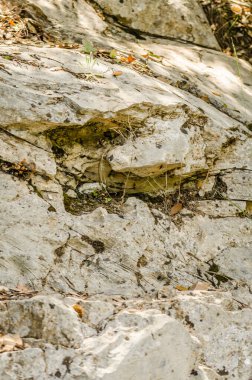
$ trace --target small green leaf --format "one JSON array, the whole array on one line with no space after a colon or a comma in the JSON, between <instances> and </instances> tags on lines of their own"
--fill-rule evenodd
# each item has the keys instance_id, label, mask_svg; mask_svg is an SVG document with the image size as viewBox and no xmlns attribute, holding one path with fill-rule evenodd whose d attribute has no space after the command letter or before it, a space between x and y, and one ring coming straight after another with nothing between
<instances>
[{"instance_id":1,"label":"small green leaf","mask_svg":"<svg viewBox=\"0 0 252 380\"><path fill-rule=\"evenodd\" d=\"M87 54L95 53L96 51L96 50L93 45L92 42L88 41L84 41L83 48L83 50L82 51Z\"/></svg>"},{"instance_id":2,"label":"small green leaf","mask_svg":"<svg viewBox=\"0 0 252 380\"><path fill-rule=\"evenodd\" d=\"M150 51L148 52L149 54L149 56L159 59L161 59L161 56L159 56Z\"/></svg>"},{"instance_id":3,"label":"small green leaf","mask_svg":"<svg viewBox=\"0 0 252 380\"><path fill-rule=\"evenodd\" d=\"M116 59L117 55L117 51L114 49L112 51L111 49L109 56L111 57L109 58Z\"/></svg>"}]
</instances>

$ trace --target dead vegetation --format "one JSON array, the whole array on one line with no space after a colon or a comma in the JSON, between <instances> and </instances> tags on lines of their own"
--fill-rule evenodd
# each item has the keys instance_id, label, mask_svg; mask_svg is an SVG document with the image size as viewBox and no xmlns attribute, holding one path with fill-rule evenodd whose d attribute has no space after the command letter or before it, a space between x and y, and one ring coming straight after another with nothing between
<instances>
[{"instance_id":1,"label":"dead vegetation","mask_svg":"<svg viewBox=\"0 0 252 380\"><path fill-rule=\"evenodd\" d=\"M200 0L209 22L217 40L222 50L228 55L242 58L252 63L252 9L252 5L250 1L239 0L241 1L233 0Z\"/></svg>"},{"instance_id":2,"label":"dead vegetation","mask_svg":"<svg viewBox=\"0 0 252 380\"><path fill-rule=\"evenodd\" d=\"M8 44L19 43L24 44L28 41L32 41L33 43L44 42L49 42L54 39L44 30L44 26L45 20L35 20L30 12L26 9L24 5L17 4L13 5L6 0L2 0L0 6L0 40Z\"/></svg>"}]
</instances>

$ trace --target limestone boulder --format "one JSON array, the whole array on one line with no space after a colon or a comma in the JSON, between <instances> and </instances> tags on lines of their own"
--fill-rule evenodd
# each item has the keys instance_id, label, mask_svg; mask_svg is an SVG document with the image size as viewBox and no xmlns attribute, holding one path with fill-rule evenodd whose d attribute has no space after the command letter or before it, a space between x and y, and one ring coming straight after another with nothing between
<instances>
[{"instance_id":1,"label":"limestone boulder","mask_svg":"<svg viewBox=\"0 0 252 380\"><path fill-rule=\"evenodd\" d=\"M43 296L37 296L27 300L6 302L6 310L0 312L2 332L8 331L19 335L26 341L26 348L22 351L1 354L0 371L1 379L6 380L13 378L25 378L28 372L30 377L35 377L40 374L42 380L52 376L56 378L63 376L68 379L84 379L88 380L107 379L133 379L135 375L140 379L151 379L155 378L166 379L168 373L175 379L186 379L197 364L197 354L198 344L190 335L181 323L155 310L142 311L130 309L117 313L97 335L95 329L89 338L85 333L87 329L74 308L66 305L60 300L53 297ZM36 358L36 364L32 365L32 357ZM181 352L181 357L178 361L177 351ZM155 358L155 365L151 362ZM93 325L98 322L93 320Z\"/></svg>"},{"instance_id":2,"label":"limestone boulder","mask_svg":"<svg viewBox=\"0 0 252 380\"><path fill-rule=\"evenodd\" d=\"M179 0L180 1L166 0L159 0L154 2L150 0L138 0L133 2L130 0L124 0L120 1L114 0L96 0L95 2L100 6L104 13L113 16L118 22L118 23L139 31L159 36L179 39L192 42L196 44L218 49L218 44L210 30L209 25L203 12L197 1Z\"/></svg>"},{"instance_id":3,"label":"limestone boulder","mask_svg":"<svg viewBox=\"0 0 252 380\"><path fill-rule=\"evenodd\" d=\"M252 348L251 341L251 309L245 308L240 311L236 300L228 300L225 294L216 297L191 294L190 296L182 296L178 297L179 306L174 304L178 314L181 313L185 316L185 322L195 334L202 344L202 348L205 364L216 372L216 374L228 379L231 378L246 380L250 378L252 366L251 359Z\"/></svg>"},{"instance_id":4,"label":"limestone boulder","mask_svg":"<svg viewBox=\"0 0 252 380\"><path fill-rule=\"evenodd\" d=\"M251 380L251 233L252 229L251 212L251 66L216 51L218 47L201 9L196 1L109 1L9 0L0 3L0 14L4 6L16 7L27 28L27 35L3 40L0 47L0 325L0 380L48 379L83 380L215 380ZM33 28L41 28L39 40Z\"/></svg>"},{"instance_id":5,"label":"limestone boulder","mask_svg":"<svg viewBox=\"0 0 252 380\"><path fill-rule=\"evenodd\" d=\"M68 308L59 300L45 296L37 296L29 299L20 300L16 302L10 301L6 303L6 309L1 312L1 329L2 333L10 332L18 335L22 338L31 338L44 341L51 344L69 347L79 348L85 335L84 330L78 320L78 315L73 308L69 307Z\"/></svg>"},{"instance_id":6,"label":"limestone boulder","mask_svg":"<svg viewBox=\"0 0 252 380\"><path fill-rule=\"evenodd\" d=\"M21 12L22 16L30 19L30 23L28 26L34 34L41 33L50 41L52 40L59 43L75 43L73 42L82 43L88 39L100 34L106 29L106 25L102 18L98 16L94 9L85 0L70 1L52 0L54 1L44 0L40 0L36 1L32 0L4 0L2 4L10 8L14 8Z\"/></svg>"},{"instance_id":7,"label":"limestone boulder","mask_svg":"<svg viewBox=\"0 0 252 380\"><path fill-rule=\"evenodd\" d=\"M99 346L94 345L94 341L86 342L86 350L93 349L93 354L96 358L99 352L100 361L95 361L93 365L97 370L96 375L92 375L91 370L89 373L90 378L95 379L110 380L115 380L119 378L123 380L133 379L137 377L140 380L167 379L167 376L175 380L184 379L188 378L196 363L197 353L197 345L185 330L182 325L173 319L163 315L154 310L139 312L132 310L128 310L118 314L114 321L109 324L100 338ZM182 355L178 361L177 351ZM156 362L153 367L152 361Z\"/></svg>"}]
</instances>

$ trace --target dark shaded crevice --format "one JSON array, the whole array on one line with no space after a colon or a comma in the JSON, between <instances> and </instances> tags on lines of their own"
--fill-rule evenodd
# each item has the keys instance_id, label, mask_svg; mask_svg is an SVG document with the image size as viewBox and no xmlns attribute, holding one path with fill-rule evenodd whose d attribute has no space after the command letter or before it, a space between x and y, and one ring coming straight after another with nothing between
<instances>
[{"instance_id":1,"label":"dark shaded crevice","mask_svg":"<svg viewBox=\"0 0 252 380\"><path fill-rule=\"evenodd\" d=\"M94 240L89 237L86 235L82 235L81 240L86 242L88 244L92 246L95 252L96 253L100 253L104 252L105 248L105 246L103 242L99 240Z\"/></svg>"}]
</instances>

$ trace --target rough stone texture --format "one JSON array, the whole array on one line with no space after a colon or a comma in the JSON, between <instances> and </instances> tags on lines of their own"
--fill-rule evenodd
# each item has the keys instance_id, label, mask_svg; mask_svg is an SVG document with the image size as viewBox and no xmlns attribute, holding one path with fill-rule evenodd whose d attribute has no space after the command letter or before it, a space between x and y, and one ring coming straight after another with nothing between
<instances>
[{"instance_id":1,"label":"rough stone texture","mask_svg":"<svg viewBox=\"0 0 252 380\"><path fill-rule=\"evenodd\" d=\"M81 328L82 327L78 321L78 315L72 308L65 309L61 302L46 296L39 296L29 300L22 300L14 302L10 301L6 303L6 311L1 312L1 331L5 333L9 331L22 337L31 337L34 339L43 340L51 344L69 347L79 348L85 335Z\"/></svg>"},{"instance_id":2,"label":"rough stone texture","mask_svg":"<svg viewBox=\"0 0 252 380\"><path fill-rule=\"evenodd\" d=\"M60 362L66 366L65 372L73 373L68 377L76 378L101 379L132 379L137 376L138 380L158 378L166 379L168 373L175 379L188 378L196 362L196 344L182 325L176 320L161 313L157 310L144 311L129 309L118 313L106 326L99 335L94 329L88 330L84 323L78 319L78 315L71 306L63 306L63 302L47 296L39 297L15 302L11 301L6 303L6 311L1 312L1 328L3 332L10 331L17 333L22 337L29 337L28 342L34 347L23 350L23 355L19 352L7 357L4 353L0 371L1 379L7 379L11 376L26 376L25 371L33 376L30 367L23 367L18 375L15 370L11 368L11 361L15 360L17 368L21 360L27 361L26 356L31 357L37 353L39 360L33 371L36 375L40 374L43 380L54 374L50 372L49 357L50 351L45 354L33 346L38 345L47 350L48 343L59 346L64 347L65 358L62 359L61 351L56 357L56 363L52 366L56 376ZM177 352L183 353L181 360L177 362ZM78 348L74 360L72 348ZM73 360L80 363L74 367ZM150 358L156 362L154 367ZM92 320L92 325L98 321ZM38 371L37 365L42 369ZM87 333L92 336L89 339ZM106 317L103 313L102 318Z\"/></svg>"},{"instance_id":3,"label":"rough stone texture","mask_svg":"<svg viewBox=\"0 0 252 380\"><path fill-rule=\"evenodd\" d=\"M134 0L136 1L126 0L121 1L115 0L95 0L106 14L114 16L119 23L134 29L154 35L175 38L188 41L208 47L218 49L218 44L214 37L210 32L208 23L204 14L201 8L196 0L159 0L155 1L149 0Z\"/></svg>"},{"instance_id":4,"label":"rough stone texture","mask_svg":"<svg viewBox=\"0 0 252 380\"><path fill-rule=\"evenodd\" d=\"M94 362L94 366L99 368L95 377L92 373L93 370L90 364L90 369L89 376L95 379L114 380L119 379L133 379L137 377L139 380L159 378L163 380L170 376L175 380L183 378L188 378L195 364L195 354L193 340L177 321L158 313L154 310L150 310L142 312L137 312L134 310L130 310L118 314L114 321L108 325L100 339L100 345L93 341L88 342L85 348L99 354L101 358L101 363ZM177 360L177 352L183 352L183 358L179 363ZM107 365L103 362L106 357ZM152 360L156 363L154 367Z\"/></svg>"},{"instance_id":5,"label":"rough stone texture","mask_svg":"<svg viewBox=\"0 0 252 380\"><path fill-rule=\"evenodd\" d=\"M4 380L48 379L85 380L251 380L251 309L252 305L251 248L251 107L251 67L239 60L239 76L236 61L220 53L171 41L152 39L136 41L124 31L112 30L91 5L84 2L50 2L39 0L22 3L34 18L42 14L45 29L64 41L90 37L98 52L96 56L85 54L79 49L69 50L45 46L0 45L0 204L1 208L0 229L0 333L20 335L26 345L17 350L0 354L0 378ZM126 59L130 54L136 58L132 63L119 63L121 57ZM192 290L197 282L204 282L204 291ZM117 51L118 61L110 56L111 50ZM130 6L125 2L119 12L123 12ZM116 3L112 10L117 13Z\"/></svg>"},{"instance_id":6,"label":"rough stone texture","mask_svg":"<svg viewBox=\"0 0 252 380\"><path fill-rule=\"evenodd\" d=\"M32 17L32 19L40 25L42 20L43 30L58 41L73 41L81 43L85 38L94 38L95 35L101 33L105 30L106 25L87 2L82 0L24 0L3 0L3 4L6 4L10 7L19 7L24 10L27 17Z\"/></svg>"},{"instance_id":7,"label":"rough stone texture","mask_svg":"<svg viewBox=\"0 0 252 380\"><path fill-rule=\"evenodd\" d=\"M187 322L191 327L202 344L205 362L208 366L214 369L220 375L226 375L228 379L236 378L245 379L249 379L251 374L251 360L252 348L251 339L252 335L251 324L251 310L245 309L240 311L232 310L232 304L223 297L223 299L217 297L207 296L197 297L193 296L182 296L178 297L179 306L176 305L183 313ZM239 356L240 364L237 363L237 354L239 350ZM228 346L223 350L223 343Z\"/></svg>"}]
</instances>

